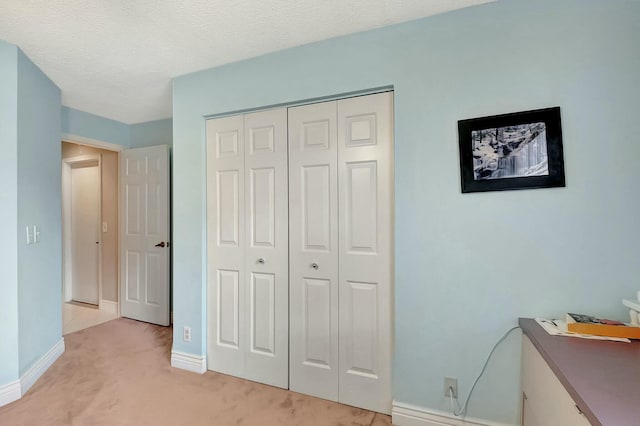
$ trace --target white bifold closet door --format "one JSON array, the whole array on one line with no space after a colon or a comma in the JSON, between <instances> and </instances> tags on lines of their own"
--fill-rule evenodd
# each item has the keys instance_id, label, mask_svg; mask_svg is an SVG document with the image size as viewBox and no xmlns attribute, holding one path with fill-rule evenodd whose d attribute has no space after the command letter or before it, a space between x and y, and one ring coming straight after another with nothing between
<instances>
[{"instance_id":1,"label":"white bifold closet door","mask_svg":"<svg viewBox=\"0 0 640 426\"><path fill-rule=\"evenodd\" d=\"M293 390L388 414L391 409L392 284L393 204L393 98L391 93L378 94L298 107L289 109L290 222L290 385Z\"/></svg>"},{"instance_id":2,"label":"white bifold closet door","mask_svg":"<svg viewBox=\"0 0 640 426\"><path fill-rule=\"evenodd\" d=\"M207 238L208 326L207 353L209 369L288 389L289 367L288 348L288 247L287 119L286 108L242 115L208 120L206 125L207 143Z\"/></svg>"},{"instance_id":3,"label":"white bifold closet door","mask_svg":"<svg viewBox=\"0 0 640 426\"><path fill-rule=\"evenodd\" d=\"M294 391L336 401L339 397L338 377L339 373L338 348L338 218L337 147L337 103L334 101L289 108L290 224L290 386Z\"/></svg>"}]
</instances>

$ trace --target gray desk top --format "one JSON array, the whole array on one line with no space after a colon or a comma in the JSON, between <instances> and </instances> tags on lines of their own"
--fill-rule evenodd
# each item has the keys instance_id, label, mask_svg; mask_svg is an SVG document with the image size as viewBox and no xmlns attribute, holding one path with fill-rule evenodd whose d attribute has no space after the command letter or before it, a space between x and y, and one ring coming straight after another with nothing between
<instances>
[{"instance_id":1,"label":"gray desk top","mask_svg":"<svg viewBox=\"0 0 640 426\"><path fill-rule=\"evenodd\" d=\"M587 418L593 425L610 426L633 426L640 425L640 341L636 340L629 343L590 340L550 335L532 319L519 318L519 323L524 333L531 341Z\"/></svg>"}]
</instances>

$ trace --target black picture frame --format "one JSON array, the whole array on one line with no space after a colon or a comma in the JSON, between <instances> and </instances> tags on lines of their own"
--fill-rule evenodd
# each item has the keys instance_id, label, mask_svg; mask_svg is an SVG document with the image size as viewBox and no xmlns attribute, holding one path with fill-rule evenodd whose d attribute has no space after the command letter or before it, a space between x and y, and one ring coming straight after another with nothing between
<instances>
[{"instance_id":1,"label":"black picture frame","mask_svg":"<svg viewBox=\"0 0 640 426\"><path fill-rule=\"evenodd\" d=\"M564 161L561 125L560 107L547 108L457 121L458 123L461 179L462 193L560 187L565 187Z\"/></svg>"}]
</instances>

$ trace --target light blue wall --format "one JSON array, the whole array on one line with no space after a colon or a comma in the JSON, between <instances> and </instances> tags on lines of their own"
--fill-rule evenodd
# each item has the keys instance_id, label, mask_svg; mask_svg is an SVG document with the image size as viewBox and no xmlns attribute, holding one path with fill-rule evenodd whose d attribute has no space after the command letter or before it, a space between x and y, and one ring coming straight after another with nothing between
<instances>
[{"instance_id":1,"label":"light blue wall","mask_svg":"<svg viewBox=\"0 0 640 426\"><path fill-rule=\"evenodd\" d=\"M61 94L59 88L18 49L18 100L17 104L18 190L18 280L19 346L20 370L21 375L60 340L62 336L61 288L62 263L61 214ZM41 230L39 243L26 245L25 227L37 225Z\"/></svg>"},{"instance_id":2,"label":"light blue wall","mask_svg":"<svg viewBox=\"0 0 640 426\"><path fill-rule=\"evenodd\" d=\"M71 108L62 106L61 127L63 133L115 144L128 148L146 147L156 145L167 145L172 146L172 119L155 120L131 125Z\"/></svg>"},{"instance_id":3,"label":"light blue wall","mask_svg":"<svg viewBox=\"0 0 640 426\"><path fill-rule=\"evenodd\" d=\"M18 379L19 375L18 338L18 264L16 247L17 243L16 225L17 221L17 181L18 177L17 166L17 148L16 144L17 134L17 47L0 41L0 204L0 269L1 273L0 288L0 386Z\"/></svg>"},{"instance_id":4,"label":"light blue wall","mask_svg":"<svg viewBox=\"0 0 640 426\"><path fill-rule=\"evenodd\" d=\"M131 133L131 141L130 145L132 148L145 147L157 145L165 145L172 146L172 119L165 119L130 125Z\"/></svg>"},{"instance_id":5,"label":"light blue wall","mask_svg":"<svg viewBox=\"0 0 640 426\"><path fill-rule=\"evenodd\" d=\"M131 130L130 125L75 109L67 107L62 107L61 127L63 133L79 136L129 147L131 143Z\"/></svg>"},{"instance_id":6,"label":"light blue wall","mask_svg":"<svg viewBox=\"0 0 640 426\"><path fill-rule=\"evenodd\" d=\"M297 48L178 78L174 81L174 276L175 350L205 355L205 263L204 116L280 104L392 85L395 90L395 271L395 335L393 396L396 400L437 410L450 411L441 390L444 376L458 377L460 394L464 398L493 343L522 316L559 316L568 310L625 318L620 299L635 295L640 274L640 202L637 179L640 150L636 132L640 93L640 23L640 2L627 0L504 0L491 4ZM466 194L460 192L457 121L462 119L559 105L562 109L567 188ZM513 335L499 348L471 400L469 416L517 423L520 339ZM192 327L192 343L183 343L179 331L186 325Z\"/></svg>"},{"instance_id":7,"label":"light blue wall","mask_svg":"<svg viewBox=\"0 0 640 426\"><path fill-rule=\"evenodd\" d=\"M129 147L132 143L132 133L136 146L172 143L171 120L161 120L145 123L130 125L69 108L60 106L61 98L60 90L15 46L0 41L0 149L0 233L0 268L3 278L0 285L0 386L19 378L62 337L61 290L61 144L62 132ZM40 228L41 243L26 245L25 227L36 225Z\"/></svg>"}]
</instances>

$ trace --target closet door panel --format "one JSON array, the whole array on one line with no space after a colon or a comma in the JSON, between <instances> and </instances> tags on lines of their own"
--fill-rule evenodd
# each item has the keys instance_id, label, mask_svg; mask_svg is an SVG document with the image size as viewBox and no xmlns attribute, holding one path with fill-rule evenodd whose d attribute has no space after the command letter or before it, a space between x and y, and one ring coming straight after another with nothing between
<instances>
[{"instance_id":1,"label":"closet door panel","mask_svg":"<svg viewBox=\"0 0 640 426\"><path fill-rule=\"evenodd\" d=\"M372 254L377 253L377 240L378 234L377 213L377 161L366 161L364 162L351 162L346 164L346 207L348 214L344 215L347 222L344 225L347 253Z\"/></svg>"},{"instance_id":2,"label":"closet door panel","mask_svg":"<svg viewBox=\"0 0 640 426\"><path fill-rule=\"evenodd\" d=\"M250 169L250 182L249 201L251 206L249 227L250 231L250 243L252 247L275 248L275 241L274 241L276 225L275 209L275 195L276 191L275 184L275 168L271 167Z\"/></svg>"},{"instance_id":3,"label":"closet door panel","mask_svg":"<svg viewBox=\"0 0 640 426\"><path fill-rule=\"evenodd\" d=\"M245 158L246 234L244 272L247 285L244 312L246 328L245 378L283 388L289 387L289 360L288 345L289 335L288 312L288 180L287 157L287 109L275 109L244 115Z\"/></svg>"},{"instance_id":4,"label":"closet door panel","mask_svg":"<svg viewBox=\"0 0 640 426\"><path fill-rule=\"evenodd\" d=\"M327 102L297 107L289 109L290 236L290 388L295 391L337 401L338 392L338 216L336 102Z\"/></svg>"},{"instance_id":5,"label":"closet door panel","mask_svg":"<svg viewBox=\"0 0 640 426\"><path fill-rule=\"evenodd\" d=\"M339 292L340 308L340 378L339 402L386 413L391 411L391 386L392 304L393 180L393 158L392 93L383 93L338 101L338 129L339 211L340 235L339 248L340 270Z\"/></svg>"},{"instance_id":6,"label":"closet door panel","mask_svg":"<svg viewBox=\"0 0 640 426\"><path fill-rule=\"evenodd\" d=\"M302 191L301 198L302 215L303 243L304 251L308 252L313 251L321 251L329 253L331 249L331 197L332 193L331 186L331 165L321 164L320 165L301 166L300 174Z\"/></svg>"},{"instance_id":7,"label":"closet door panel","mask_svg":"<svg viewBox=\"0 0 640 426\"><path fill-rule=\"evenodd\" d=\"M218 238L217 242L219 246L239 246L239 233L240 227L239 218L239 208L241 204L240 198L241 194L239 185L242 173L238 170L217 171L217 203L216 212L218 219L216 224Z\"/></svg>"},{"instance_id":8,"label":"closet door panel","mask_svg":"<svg viewBox=\"0 0 640 426\"><path fill-rule=\"evenodd\" d=\"M275 308L275 274L254 273L251 278L250 295L251 310L250 327L251 332L250 337L250 352L257 353L272 357L276 355L275 344L275 337L276 333L275 320L276 315Z\"/></svg>"},{"instance_id":9,"label":"closet door panel","mask_svg":"<svg viewBox=\"0 0 640 426\"><path fill-rule=\"evenodd\" d=\"M223 346L234 349L238 349L240 344L239 313L239 271L235 270L224 270L218 269L216 302L217 316L217 338L216 345Z\"/></svg>"},{"instance_id":10,"label":"closet door panel","mask_svg":"<svg viewBox=\"0 0 640 426\"><path fill-rule=\"evenodd\" d=\"M206 122L207 204L207 364L209 369L224 373L242 377L244 373L244 355L245 348L243 307L245 302L244 247L244 131L242 115L209 120Z\"/></svg>"},{"instance_id":11,"label":"closet door panel","mask_svg":"<svg viewBox=\"0 0 640 426\"><path fill-rule=\"evenodd\" d=\"M344 311L349 314L341 319L341 329L352 337L346 340L348 346L344 348L344 370L349 374L372 379L378 379L378 325L379 321L377 309L378 303L378 283L368 283L347 281L345 290L342 295L344 299L340 299L341 305L346 305Z\"/></svg>"},{"instance_id":12,"label":"closet door panel","mask_svg":"<svg viewBox=\"0 0 640 426\"><path fill-rule=\"evenodd\" d=\"M332 360L332 341L331 318L332 311L331 282L325 279L304 279L303 292L303 304L302 308L303 322L303 329L304 353L302 362L304 365L322 368L331 368Z\"/></svg>"}]
</instances>

